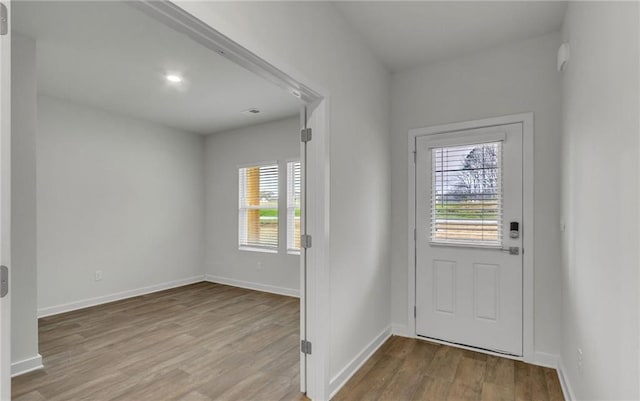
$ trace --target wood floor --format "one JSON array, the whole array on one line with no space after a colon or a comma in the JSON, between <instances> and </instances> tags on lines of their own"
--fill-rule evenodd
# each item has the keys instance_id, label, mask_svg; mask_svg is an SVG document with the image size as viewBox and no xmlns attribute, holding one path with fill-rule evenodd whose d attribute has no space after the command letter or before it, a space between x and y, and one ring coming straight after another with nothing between
<instances>
[{"instance_id":1,"label":"wood floor","mask_svg":"<svg viewBox=\"0 0 640 401\"><path fill-rule=\"evenodd\" d=\"M299 391L299 303L297 299L209 283L200 283L192 285L46 318L39 319L40 351L43 356L45 369L12 379L12 397L14 401L94 401L123 400L140 401L275 400L302 400L306 398Z\"/></svg>"},{"instance_id":2,"label":"wood floor","mask_svg":"<svg viewBox=\"0 0 640 401\"><path fill-rule=\"evenodd\" d=\"M40 319L40 351L43 356L45 369L13 378L13 401L145 401L276 400L309 401L299 391L299 303L297 299L209 283L200 283L46 318ZM558 401L563 399L555 371L505 359L413 339L391 337L334 397L334 401L378 400L383 401L421 400L446 401L460 400L495 401Z\"/></svg>"},{"instance_id":3,"label":"wood floor","mask_svg":"<svg viewBox=\"0 0 640 401\"><path fill-rule=\"evenodd\" d=\"M425 341L400 337L392 337L373 355L333 399L333 401L361 400L426 401L560 401L564 400L558 378L555 370L527 364L521 362L437 344Z\"/></svg>"}]
</instances>

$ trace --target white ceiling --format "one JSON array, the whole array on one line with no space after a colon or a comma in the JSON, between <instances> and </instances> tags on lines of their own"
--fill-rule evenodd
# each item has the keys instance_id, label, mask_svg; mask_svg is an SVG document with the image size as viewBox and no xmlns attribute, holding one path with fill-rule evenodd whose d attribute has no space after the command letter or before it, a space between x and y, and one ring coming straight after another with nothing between
<instances>
[{"instance_id":1,"label":"white ceiling","mask_svg":"<svg viewBox=\"0 0 640 401\"><path fill-rule=\"evenodd\" d=\"M390 71L395 72L411 68L419 65L537 36L559 30L561 27L566 7L566 1L496 1L492 2L478 1L463 2L451 1L422 1L406 2L402 1L360 2L334 2L352 27L363 39Z\"/></svg>"},{"instance_id":2,"label":"white ceiling","mask_svg":"<svg viewBox=\"0 0 640 401\"><path fill-rule=\"evenodd\" d=\"M299 102L292 95L166 26L127 4L120 2L43 2L26 1L13 3L13 29L37 40L38 90L43 93L191 132L206 134L296 115L299 111ZM183 74L185 81L180 85L169 85L164 78L167 73ZM257 115L245 115L240 112L255 107L262 111Z\"/></svg>"}]
</instances>

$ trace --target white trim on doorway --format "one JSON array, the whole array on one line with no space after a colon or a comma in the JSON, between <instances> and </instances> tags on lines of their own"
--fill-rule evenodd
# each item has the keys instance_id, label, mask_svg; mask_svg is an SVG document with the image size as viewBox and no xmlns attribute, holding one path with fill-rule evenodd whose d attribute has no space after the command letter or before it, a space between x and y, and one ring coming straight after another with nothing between
<instances>
[{"instance_id":1,"label":"white trim on doorway","mask_svg":"<svg viewBox=\"0 0 640 401\"><path fill-rule=\"evenodd\" d=\"M5 35L0 35L0 176L0 264L9 267L9 292L0 301L0 400L11 400L11 300L12 296L11 259L11 130L11 27ZM7 19L11 22L11 0L2 0L2 6L6 7Z\"/></svg>"},{"instance_id":2,"label":"white trim on doorway","mask_svg":"<svg viewBox=\"0 0 640 401\"><path fill-rule=\"evenodd\" d=\"M420 136L445 133L471 129L518 123L523 123L523 222L522 226L523 242L523 357L517 358L531 363L536 363L536 355L534 351L534 283L533 237L534 233L533 204L533 154L534 116L532 112L511 115L412 129L408 133L408 239L414 238L415 222L415 176L414 153L416 149L416 138ZM408 299L406 336L416 338L416 320L414 314L414 308L416 300L415 275L415 241L410 240L408 246L408 278L407 287Z\"/></svg>"},{"instance_id":3,"label":"white trim on doorway","mask_svg":"<svg viewBox=\"0 0 640 401\"><path fill-rule=\"evenodd\" d=\"M306 285L301 285L300 292L301 304L307 306L303 314L306 319L306 330L300 334L313 344L313 353L307 356L301 372L301 388L311 399L324 400L329 398L329 343L330 331L329 322L330 258L329 250L330 236L329 226L330 206L330 169L329 156L330 120L329 93L318 85L308 81L300 71L292 71L290 67L278 62L278 55L270 54L268 58L272 63L258 56L249 49L265 51L258 42L249 38L228 38L209 24L224 24L223 20L205 22L194 16L178 5L166 0L139 0L130 4L188 36L202 45L279 86L298 98L307 111L307 126L313 130L313 140L307 145L306 176L306 233L313 237L313 247L305 251L306 270L301 262L301 277L306 277Z\"/></svg>"}]
</instances>

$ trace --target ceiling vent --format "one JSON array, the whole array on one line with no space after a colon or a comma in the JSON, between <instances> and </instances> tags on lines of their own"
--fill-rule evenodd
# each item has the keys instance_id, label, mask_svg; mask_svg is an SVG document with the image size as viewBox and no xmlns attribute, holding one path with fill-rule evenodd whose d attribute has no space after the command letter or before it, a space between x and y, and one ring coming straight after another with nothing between
<instances>
[{"instance_id":1,"label":"ceiling vent","mask_svg":"<svg viewBox=\"0 0 640 401\"><path fill-rule=\"evenodd\" d=\"M242 112L242 114L249 115L255 115L260 114L260 110L256 108L252 108L247 110L246 110Z\"/></svg>"}]
</instances>

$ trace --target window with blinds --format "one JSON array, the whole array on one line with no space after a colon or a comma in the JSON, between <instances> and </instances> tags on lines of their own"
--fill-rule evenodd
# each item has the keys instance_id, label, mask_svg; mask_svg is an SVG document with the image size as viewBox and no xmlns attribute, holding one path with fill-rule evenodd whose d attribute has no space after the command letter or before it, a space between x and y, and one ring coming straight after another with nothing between
<instances>
[{"instance_id":1,"label":"window with blinds","mask_svg":"<svg viewBox=\"0 0 640 401\"><path fill-rule=\"evenodd\" d=\"M278 246L278 164L246 167L239 168L239 249L261 250L269 252L277 252Z\"/></svg>"},{"instance_id":2,"label":"window with blinds","mask_svg":"<svg viewBox=\"0 0 640 401\"><path fill-rule=\"evenodd\" d=\"M432 243L467 245L476 246L502 246L502 179L501 175L502 161L502 149L501 142L494 142L472 145L432 148L432 176L430 237Z\"/></svg>"},{"instance_id":3,"label":"window with blinds","mask_svg":"<svg viewBox=\"0 0 640 401\"><path fill-rule=\"evenodd\" d=\"M299 161L287 162L287 253L296 254L300 252L301 222L301 166Z\"/></svg>"}]
</instances>

